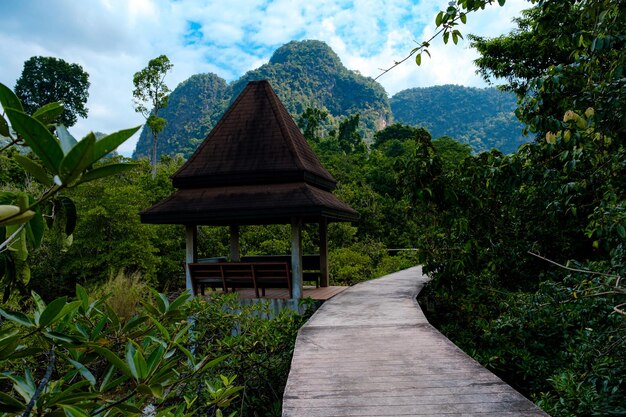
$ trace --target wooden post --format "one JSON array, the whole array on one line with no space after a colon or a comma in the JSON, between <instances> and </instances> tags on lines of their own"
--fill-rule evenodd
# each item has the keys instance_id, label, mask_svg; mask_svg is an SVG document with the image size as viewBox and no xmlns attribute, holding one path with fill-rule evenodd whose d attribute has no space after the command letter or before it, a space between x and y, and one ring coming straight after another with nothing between
<instances>
[{"instance_id":1,"label":"wooden post","mask_svg":"<svg viewBox=\"0 0 626 417\"><path fill-rule=\"evenodd\" d=\"M292 296L294 299L298 299L302 298L303 288L302 252L302 218L292 218L291 225L292 242L291 249L292 282L292 289L293 293Z\"/></svg>"},{"instance_id":2,"label":"wooden post","mask_svg":"<svg viewBox=\"0 0 626 417\"><path fill-rule=\"evenodd\" d=\"M239 225L231 225L229 229L230 231L230 260L234 262L239 262L241 258L240 255L240 251L239 236L240 238L239 229Z\"/></svg>"},{"instance_id":3,"label":"wooden post","mask_svg":"<svg viewBox=\"0 0 626 417\"><path fill-rule=\"evenodd\" d=\"M319 242L320 265L320 287L329 287L329 276L328 253L328 223L326 217L322 217L319 224L319 236L320 244Z\"/></svg>"},{"instance_id":4,"label":"wooden post","mask_svg":"<svg viewBox=\"0 0 626 417\"><path fill-rule=\"evenodd\" d=\"M197 225L185 225L186 247L186 263L192 263L196 262L197 258ZM193 295L193 287L191 277L188 268L185 268L186 274L186 289L190 289Z\"/></svg>"}]
</instances>

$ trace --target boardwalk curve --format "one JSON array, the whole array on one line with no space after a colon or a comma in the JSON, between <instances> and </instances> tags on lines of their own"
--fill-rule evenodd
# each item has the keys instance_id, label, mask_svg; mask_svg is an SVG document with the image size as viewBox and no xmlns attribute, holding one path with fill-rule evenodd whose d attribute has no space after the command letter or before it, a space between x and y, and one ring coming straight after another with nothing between
<instances>
[{"instance_id":1,"label":"boardwalk curve","mask_svg":"<svg viewBox=\"0 0 626 417\"><path fill-rule=\"evenodd\" d=\"M372 416L456 416L505 417L548 416L531 402L468 356L429 324L415 299L428 278L422 274L421 268L415 267L353 286L325 303L299 331L283 402L283 417Z\"/></svg>"}]
</instances>

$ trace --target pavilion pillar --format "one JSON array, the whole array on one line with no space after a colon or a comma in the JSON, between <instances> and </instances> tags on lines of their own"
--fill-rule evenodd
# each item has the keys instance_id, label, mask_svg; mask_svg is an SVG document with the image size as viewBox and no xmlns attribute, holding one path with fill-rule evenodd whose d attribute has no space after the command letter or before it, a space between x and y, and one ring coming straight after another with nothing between
<instances>
[{"instance_id":1,"label":"pavilion pillar","mask_svg":"<svg viewBox=\"0 0 626 417\"><path fill-rule=\"evenodd\" d=\"M292 282L292 297L295 299L301 299L303 291L303 281L302 258L302 218L292 218L291 223L291 233L292 237L291 252Z\"/></svg>"},{"instance_id":2,"label":"pavilion pillar","mask_svg":"<svg viewBox=\"0 0 626 417\"><path fill-rule=\"evenodd\" d=\"M232 225L229 227L230 233L230 260L233 262L239 262L241 258L240 249L240 232L239 225Z\"/></svg>"},{"instance_id":3,"label":"pavilion pillar","mask_svg":"<svg viewBox=\"0 0 626 417\"><path fill-rule=\"evenodd\" d=\"M326 217L321 217L319 224L319 237L320 273L320 287L329 287L329 275L328 252L328 222Z\"/></svg>"},{"instance_id":4,"label":"pavilion pillar","mask_svg":"<svg viewBox=\"0 0 626 417\"><path fill-rule=\"evenodd\" d=\"M186 247L186 262L187 264L196 262L197 258L197 225L185 225ZM185 268L186 274L186 289L190 290L193 295L193 288L191 276L188 268Z\"/></svg>"}]
</instances>

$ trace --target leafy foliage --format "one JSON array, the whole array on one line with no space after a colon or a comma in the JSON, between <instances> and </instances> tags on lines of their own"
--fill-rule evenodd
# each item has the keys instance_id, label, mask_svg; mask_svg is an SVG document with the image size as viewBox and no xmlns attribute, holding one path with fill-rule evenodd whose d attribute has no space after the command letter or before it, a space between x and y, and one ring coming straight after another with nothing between
<instances>
[{"instance_id":1,"label":"leafy foliage","mask_svg":"<svg viewBox=\"0 0 626 417\"><path fill-rule=\"evenodd\" d=\"M224 356L229 357L214 368L217 373L230 376L242 387L241 394L226 411L232 411L243 416L270 415L279 415L282 404L282 393L286 384L297 331L306 320L307 315L299 315L290 310L283 310L273 317L267 303L241 304L235 294L224 296L211 296L196 304L197 312L194 318L203 325L196 327L195 344L194 349L199 355ZM209 388L198 401L210 400L214 394L214 389Z\"/></svg>"},{"instance_id":2,"label":"leafy foliage","mask_svg":"<svg viewBox=\"0 0 626 417\"><path fill-rule=\"evenodd\" d=\"M75 124L78 116L85 118L87 114L86 102L88 98L89 76L80 65L68 63L64 60L52 57L35 56L25 61L22 73L15 86L15 93L22 103L25 113L34 114L36 110L48 104L62 102L64 111L60 116L60 123L69 127Z\"/></svg>"},{"instance_id":3,"label":"leafy foliage","mask_svg":"<svg viewBox=\"0 0 626 417\"><path fill-rule=\"evenodd\" d=\"M194 356L187 348L193 335L192 324L185 319L192 313L187 293L170 302L163 294L154 293L154 298L145 304L142 313L122 321L103 300L91 301L84 288L77 286L75 299L59 298L47 304L33 292L34 312L30 313L0 309L0 314L4 319L0 344L2 355L0 362L9 371L2 374L3 393L0 397L0 412L4 415L53 415L62 413L78 416L101 414L112 415L140 415L149 406L163 416L188 416L199 404L194 405L193 391L206 377L207 371L215 367L223 358ZM230 380L223 384L228 395L207 402L201 406L214 411L222 404L234 399L237 393ZM187 386L190 397L186 402L178 401L179 395ZM36 371L40 360L48 366L43 376ZM16 366L23 357L29 358L18 374Z\"/></svg>"},{"instance_id":4,"label":"leafy foliage","mask_svg":"<svg viewBox=\"0 0 626 417\"><path fill-rule=\"evenodd\" d=\"M594 415L623 415L626 392L624 358L626 347L624 269L624 147L624 33L626 14L620 2L588 1L548 1L539 3L518 21L519 29L508 36L492 40L474 39L483 56L478 62L484 74L506 78L509 83L505 88L518 93L520 100L517 115L536 136L534 142L521 146L517 152L507 156L495 151L465 158L458 169L432 180L435 192L429 204L422 204L433 221L418 243L425 269L434 279L425 294L426 305L436 306L429 316L452 340L527 395L532 397L553 416Z\"/></svg>"}]
</instances>

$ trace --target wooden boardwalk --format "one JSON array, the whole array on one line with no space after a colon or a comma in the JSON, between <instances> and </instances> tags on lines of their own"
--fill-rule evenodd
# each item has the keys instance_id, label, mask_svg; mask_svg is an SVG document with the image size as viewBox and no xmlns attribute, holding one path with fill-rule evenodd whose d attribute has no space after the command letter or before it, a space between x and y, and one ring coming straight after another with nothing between
<instances>
[{"instance_id":1,"label":"wooden boardwalk","mask_svg":"<svg viewBox=\"0 0 626 417\"><path fill-rule=\"evenodd\" d=\"M424 416L505 417L548 416L531 402L464 353L429 324L416 301L416 297L427 279L417 267L353 286L325 303L299 332L283 402L283 417L362 416Z\"/></svg>"},{"instance_id":2,"label":"wooden boardwalk","mask_svg":"<svg viewBox=\"0 0 626 417\"><path fill-rule=\"evenodd\" d=\"M351 287L343 286L331 286L327 287L303 286L303 298L310 298L314 300L319 300L324 301L329 299ZM279 289L267 288L265 296L260 297L267 299L289 299L289 293L288 289ZM236 289L241 299L256 299L254 289ZM209 295L212 291L208 289L204 292ZM217 293L222 293L222 291L218 289Z\"/></svg>"}]
</instances>

